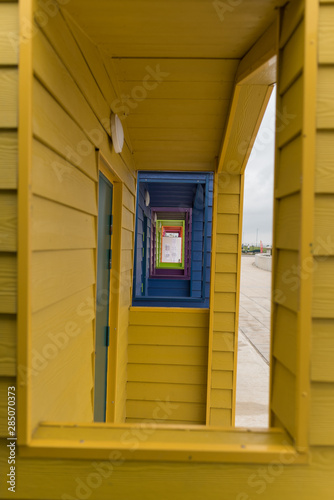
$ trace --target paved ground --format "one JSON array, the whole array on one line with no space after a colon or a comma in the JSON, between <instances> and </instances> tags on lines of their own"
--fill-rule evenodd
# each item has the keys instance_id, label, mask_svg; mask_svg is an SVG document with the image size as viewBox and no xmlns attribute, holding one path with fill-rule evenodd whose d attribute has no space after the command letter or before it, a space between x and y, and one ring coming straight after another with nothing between
<instances>
[{"instance_id":1,"label":"paved ground","mask_svg":"<svg viewBox=\"0 0 334 500\"><path fill-rule=\"evenodd\" d=\"M255 267L255 256L242 256L241 267L241 281L238 354L236 417L236 427L268 427L269 376L270 325L270 301L271 273Z\"/></svg>"}]
</instances>

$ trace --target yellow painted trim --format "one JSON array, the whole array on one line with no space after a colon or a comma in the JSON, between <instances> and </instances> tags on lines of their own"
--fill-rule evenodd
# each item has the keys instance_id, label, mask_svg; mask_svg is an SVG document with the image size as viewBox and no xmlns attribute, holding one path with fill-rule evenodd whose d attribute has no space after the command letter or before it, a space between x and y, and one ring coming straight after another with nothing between
<instances>
[{"instance_id":1,"label":"yellow painted trim","mask_svg":"<svg viewBox=\"0 0 334 500\"><path fill-rule=\"evenodd\" d=\"M277 38L277 33L278 15L276 19L243 58L240 62L237 72L236 79L236 84L245 84L254 83L254 77L259 84L272 84L276 81L275 61L273 61L277 54L278 49Z\"/></svg>"},{"instance_id":2,"label":"yellow painted trim","mask_svg":"<svg viewBox=\"0 0 334 500\"><path fill-rule=\"evenodd\" d=\"M240 293L241 271L241 258L242 250L241 246L242 242L243 211L244 193L244 182L245 178L244 174L241 175L240 190L239 220L238 239L238 245L237 268L237 275L236 298L235 327L234 344L234 360L233 379L232 402L232 425L235 426L236 400L237 378L238 349L239 329L239 315Z\"/></svg>"},{"instance_id":3,"label":"yellow painted trim","mask_svg":"<svg viewBox=\"0 0 334 500\"><path fill-rule=\"evenodd\" d=\"M319 8L318 3L311 0L306 0L304 21L305 25L304 45L305 49L304 64L303 119L302 166L301 209L301 235L300 258L301 268L307 267L306 262L313 262L314 210L314 182L316 139L316 112L317 80L317 37ZM300 279L300 310L298 316L297 355L296 390L296 441L297 449L302 450L309 446L310 396L310 370L312 323L312 271L307 273L306 279Z\"/></svg>"},{"instance_id":4,"label":"yellow painted trim","mask_svg":"<svg viewBox=\"0 0 334 500\"><path fill-rule=\"evenodd\" d=\"M122 217L122 200L123 184L104 156L99 151L98 158L98 163L99 169L113 185L113 219L112 252L112 264L109 295L110 299L109 306L109 316L110 338L108 353L107 384L107 399L106 422L114 422L115 418L117 401L116 387L117 373L117 360L119 336L119 322L120 290L121 259Z\"/></svg>"},{"instance_id":5,"label":"yellow painted trim","mask_svg":"<svg viewBox=\"0 0 334 500\"><path fill-rule=\"evenodd\" d=\"M276 189L279 172L279 150L276 142L275 148L274 169L274 185L273 208L273 219L272 242L272 259L271 282L271 306L270 329L270 343L269 364L270 368L269 375L269 426L273 425L273 419L274 415L271 409L271 405L273 390L273 378L275 358L273 353L274 351L274 331L276 310L277 306L274 301L275 291L275 276L277 260L276 243L276 235L277 225L276 221L278 202L276 195ZM277 35L277 43L279 43L280 31L280 25L283 9L281 9L278 27L276 37ZM276 96L276 104L275 108L278 109L277 100L280 98L278 90ZM280 57L280 51L277 57L277 66L279 65ZM277 117L275 120L275 137L277 134L276 129L277 121Z\"/></svg>"},{"instance_id":6,"label":"yellow painted trim","mask_svg":"<svg viewBox=\"0 0 334 500\"><path fill-rule=\"evenodd\" d=\"M37 430L33 441L30 446L20 447L20 453L21 457L41 457L75 459L108 459L113 451L119 451L122 460L127 460L163 462L169 461L176 462L249 463L266 463L307 464L309 459L308 455L296 452L291 440L283 430L255 430L251 431L239 429L232 430L220 427L192 426L162 426L155 424L127 424L110 426L103 424L82 425L66 424L56 425L47 423L40 426Z\"/></svg>"},{"instance_id":7,"label":"yellow painted trim","mask_svg":"<svg viewBox=\"0 0 334 500\"><path fill-rule=\"evenodd\" d=\"M206 425L210 425L211 405L211 391L212 369L213 346L214 304L215 282L216 252L216 241L218 204L218 174L214 172L214 190L213 195L212 228L211 253L210 283L210 296L209 319L208 357L207 386L206 413Z\"/></svg>"},{"instance_id":8,"label":"yellow painted trim","mask_svg":"<svg viewBox=\"0 0 334 500\"><path fill-rule=\"evenodd\" d=\"M18 444L29 444L31 436L31 386L30 382L31 358L31 253L31 179L32 157L32 86L33 74L32 51L32 38L27 31L27 26L33 26L32 0L19 1L20 44L19 49L19 97L18 156L18 261L17 270L18 274L17 323L17 416Z\"/></svg>"},{"instance_id":9,"label":"yellow painted trim","mask_svg":"<svg viewBox=\"0 0 334 500\"><path fill-rule=\"evenodd\" d=\"M238 119L238 116L236 112L238 105L241 93L241 86L236 84L234 90L231 107L229 112L227 126L226 131L224 135L222 145L222 149L219 158L217 168L217 172L218 174L222 172L224 162L229 144L230 141L233 140L232 135L234 121Z\"/></svg>"},{"instance_id":10,"label":"yellow painted trim","mask_svg":"<svg viewBox=\"0 0 334 500\"><path fill-rule=\"evenodd\" d=\"M143 307L131 306L129 310L131 311L129 312L159 312L163 313L166 312L187 313L185 314L194 313L199 313L208 312L209 308L198 308L176 307Z\"/></svg>"},{"instance_id":11,"label":"yellow painted trim","mask_svg":"<svg viewBox=\"0 0 334 500\"><path fill-rule=\"evenodd\" d=\"M245 170L251 153L261 124L270 99L272 93L275 85L269 85L266 94L259 112L257 120L249 141L249 146L243 160L240 173L243 174Z\"/></svg>"}]
</instances>

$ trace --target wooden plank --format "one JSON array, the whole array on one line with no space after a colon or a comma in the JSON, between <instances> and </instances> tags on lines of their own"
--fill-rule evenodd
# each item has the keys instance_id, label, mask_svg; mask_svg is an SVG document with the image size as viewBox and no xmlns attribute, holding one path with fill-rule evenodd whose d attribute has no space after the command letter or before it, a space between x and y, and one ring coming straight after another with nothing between
<instances>
[{"instance_id":1,"label":"wooden plank","mask_svg":"<svg viewBox=\"0 0 334 500\"><path fill-rule=\"evenodd\" d=\"M200 403L204 404L206 399L206 385L195 385L171 384L132 382L127 382L127 400L146 401L167 400L175 402L179 402Z\"/></svg>"},{"instance_id":2,"label":"wooden plank","mask_svg":"<svg viewBox=\"0 0 334 500\"><path fill-rule=\"evenodd\" d=\"M0 376L9 376L14 377L16 374L16 315L0 315Z\"/></svg>"},{"instance_id":3,"label":"wooden plank","mask_svg":"<svg viewBox=\"0 0 334 500\"><path fill-rule=\"evenodd\" d=\"M212 426L229 427L232 425L232 413L230 409L224 409L212 408L210 412L210 421Z\"/></svg>"},{"instance_id":4,"label":"wooden plank","mask_svg":"<svg viewBox=\"0 0 334 500\"><path fill-rule=\"evenodd\" d=\"M296 398L296 380L295 376L276 360L274 367L273 378L273 384L271 400L271 409L278 417L290 434L294 437L296 430L295 416L296 412L295 404Z\"/></svg>"},{"instance_id":5,"label":"wooden plank","mask_svg":"<svg viewBox=\"0 0 334 500\"><path fill-rule=\"evenodd\" d=\"M233 388L233 372L231 371L215 371L215 369L212 373L211 385L212 389L228 389L232 390Z\"/></svg>"},{"instance_id":6,"label":"wooden plank","mask_svg":"<svg viewBox=\"0 0 334 500\"><path fill-rule=\"evenodd\" d=\"M32 189L33 193L91 214L97 216L97 199L96 184L78 169L48 148L36 140L33 140L33 147Z\"/></svg>"},{"instance_id":7,"label":"wooden plank","mask_svg":"<svg viewBox=\"0 0 334 500\"><path fill-rule=\"evenodd\" d=\"M275 189L275 196L278 198L297 192L301 189L301 177L302 155L302 139L300 135L284 146L277 154L276 168L278 168L277 173L277 177Z\"/></svg>"},{"instance_id":8,"label":"wooden plank","mask_svg":"<svg viewBox=\"0 0 334 500\"><path fill-rule=\"evenodd\" d=\"M332 91L334 83L334 69L330 66L319 66L317 74L317 127L320 129L333 129L334 125L334 100Z\"/></svg>"},{"instance_id":9,"label":"wooden plank","mask_svg":"<svg viewBox=\"0 0 334 500\"><path fill-rule=\"evenodd\" d=\"M235 337L234 333L230 332L220 332L214 331L213 334L213 346L212 346L214 351L234 351Z\"/></svg>"},{"instance_id":10,"label":"wooden plank","mask_svg":"<svg viewBox=\"0 0 334 500\"><path fill-rule=\"evenodd\" d=\"M216 273L236 273L237 269L237 254L230 254L225 253L221 254L217 254L216 257Z\"/></svg>"},{"instance_id":11,"label":"wooden plank","mask_svg":"<svg viewBox=\"0 0 334 500\"><path fill-rule=\"evenodd\" d=\"M49 250L80 249L96 248L96 217L67 207L39 197L40 196L33 196L32 201L32 229L31 227L32 247L32 251Z\"/></svg>"},{"instance_id":12,"label":"wooden plank","mask_svg":"<svg viewBox=\"0 0 334 500\"><path fill-rule=\"evenodd\" d=\"M33 128L34 136L88 175L93 180L97 181L97 166L95 150L93 145L77 125L38 82L34 79L33 92Z\"/></svg>"},{"instance_id":13,"label":"wooden plank","mask_svg":"<svg viewBox=\"0 0 334 500\"><path fill-rule=\"evenodd\" d=\"M16 313L17 303L17 260L15 255L8 253L9 254L0 254L0 313Z\"/></svg>"},{"instance_id":14,"label":"wooden plank","mask_svg":"<svg viewBox=\"0 0 334 500\"><path fill-rule=\"evenodd\" d=\"M17 196L15 192L6 192L0 191L0 251L6 252L16 251L17 247Z\"/></svg>"},{"instance_id":15,"label":"wooden plank","mask_svg":"<svg viewBox=\"0 0 334 500\"><path fill-rule=\"evenodd\" d=\"M311 408L310 431L310 444L313 445L330 447L334 445L334 430L333 425L334 403L334 383L311 383Z\"/></svg>"},{"instance_id":16,"label":"wooden plank","mask_svg":"<svg viewBox=\"0 0 334 500\"><path fill-rule=\"evenodd\" d=\"M256 42L246 54L241 61L239 65L236 77L236 82L239 84L252 84L250 83L271 85L276 83L276 71L275 64L272 63L272 59L277 55L277 20L275 20ZM264 70L262 69L267 64L271 69ZM259 75L261 72L261 78Z\"/></svg>"},{"instance_id":17,"label":"wooden plank","mask_svg":"<svg viewBox=\"0 0 334 500\"><path fill-rule=\"evenodd\" d=\"M235 88L232 104L229 115L228 125L223 139L223 143L218 165L218 172L224 171L228 174L238 174L243 173L249 157L264 113L272 91L272 86L258 85L240 85Z\"/></svg>"},{"instance_id":18,"label":"wooden plank","mask_svg":"<svg viewBox=\"0 0 334 500\"><path fill-rule=\"evenodd\" d=\"M0 189L17 189L17 168L18 156L17 131L0 131Z\"/></svg>"},{"instance_id":19,"label":"wooden plank","mask_svg":"<svg viewBox=\"0 0 334 500\"><path fill-rule=\"evenodd\" d=\"M280 41L280 47L283 47L287 42L296 29L298 25L302 19L304 15L305 5L305 0L296 0L295 2L291 2L290 4L285 6L283 13L283 17L281 26Z\"/></svg>"},{"instance_id":20,"label":"wooden plank","mask_svg":"<svg viewBox=\"0 0 334 500\"><path fill-rule=\"evenodd\" d=\"M219 194L218 197L218 213L223 214L239 214L240 208L240 196L238 195L233 195Z\"/></svg>"},{"instance_id":21,"label":"wooden plank","mask_svg":"<svg viewBox=\"0 0 334 500\"><path fill-rule=\"evenodd\" d=\"M277 139L277 143L280 148L300 133L302 129L303 111L303 76L300 76L286 92L278 103L278 114L276 123Z\"/></svg>"},{"instance_id":22,"label":"wooden plank","mask_svg":"<svg viewBox=\"0 0 334 500\"><path fill-rule=\"evenodd\" d=\"M123 250L121 256L121 264L120 271L122 272L132 270L133 266L133 250Z\"/></svg>"},{"instance_id":23,"label":"wooden plank","mask_svg":"<svg viewBox=\"0 0 334 500\"><path fill-rule=\"evenodd\" d=\"M128 362L138 364L142 363L147 364L183 365L188 365L207 366L207 347L171 346L152 346L130 345L128 348Z\"/></svg>"},{"instance_id":24,"label":"wooden plank","mask_svg":"<svg viewBox=\"0 0 334 500\"><path fill-rule=\"evenodd\" d=\"M214 408L225 408L230 409L232 406L232 390L224 389L212 389L211 392L211 407Z\"/></svg>"},{"instance_id":25,"label":"wooden plank","mask_svg":"<svg viewBox=\"0 0 334 500\"><path fill-rule=\"evenodd\" d=\"M278 253L277 267L274 279L274 299L276 303L283 305L293 311L297 312L299 307L300 272L297 252L284 250L279 250Z\"/></svg>"},{"instance_id":26,"label":"wooden plank","mask_svg":"<svg viewBox=\"0 0 334 500\"><path fill-rule=\"evenodd\" d=\"M122 228L132 231L134 230L134 214L131 212L125 207L123 207L122 210Z\"/></svg>"},{"instance_id":27,"label":"wooden plank","mask_svg":"<svg viewBox=\"0 0 334 500\"><path fill-rule=\"evenodd\" d=\"M314 255L334 255L334 246L333 242L334 232L333 222L334 210L334 200L332 195L324 194L315 196L314 219Z\"/></svg>"},{"instance_id":28,"label":"wooden plank","mask_svg":"<svg viewBox=\"0 0 334 500\"><path fill-rule=\"evenodd\" d=\"M115 57L114 61L115 75L120 82L131 82L142 81L146 74L149 74L159 66L160 72L169 73L163 80L169 82L233 82L236 70L239 63L238 59L206 59L194 60L189 58L183 59L175 58L167 59L151 58L147 59L143 58L130 58L124 59Z\"/></svg>"},{"instance_id":29,"label":"wooden plank","mask_svg":"<svg viewBox=\"0 0 334 500\"><path fill-rule=\"evenodd\" d=\"M125 166L121 157L114 152L111 148L109 139L102 125L103 125L110 134L110 110L105 100L105 111L101 118L102 126L96 117L98 100L99 89L94 94L93 101L94 105L91 109L84 95L79 90L82 81L82 77L79 78L78 87L60 60L44 36L39 32L37 37L34 40L35 44L34 49L34 68L38 77L49 90L78 124L95 147L101 149L114 168L118 167L120 176L126 180L131 187L133 180L129 170ZM132 161L132 157L126 159L129 166Z\"/></svg>"},{"instance_id":30,"label":"wooden plank","mask_svg":"<svg viewBox=\"0 0 334 500\"><path fill-rule=\"evenodd\" d=\"M51 342L46 343L42 352L44 361L37 373L32 376L32 403L31 422L34 429L42 421L54 419L59 422L63 419L69 422L93 422L93 412L91 394L93 383L92 365L91 363L93 347L93 327L87 325L86 330L81 336L70 340L66 348L61 349ZM38 353L41 357L41 352L36 349L33 343L33 354Z\"/></svg>"},{"instance_id":31,"label":"wooden plank","mask_svg":"<svg viewBox=\"0 0 334 500\"><path fill-rule=\"evenodd\" d=\"M334 294L334 257L323 258L319 257L314 259L313 268L309 272L313 272L313 289L312 312L312 316L315 318L334 318L333 300Z\"/></svg>"},{"instance_id":32,"label":"wooden plank","mask_svg":"<svg viewBox=\"0 0 334 500\"><path fill-rule=\"evenodd\" d=\"M122 250L131 250L133 247L133 233L130 231L126 229L122 228L121 244Z\"/></svg>"},{"instance_id":33,"label":"wooden plank","mask_svg":"<svg viewBox=\"0 0 334 500\"><path fill-rule=\"evenodd\" d=\"M214 351L212 357L212 369L214 370L227 371L233 371L234 367L234 357L233 352L224 352Z\"/></svg>"},{"instance_id":34,"label":"wooden plank","mask_svg":"<svg viewBox=\"0 0 334 500\"><path fill-rule=\"evenodd\" d=\"M334 149L333 132L331 131L318 131L316 138L316 155L315 178L315 191L318 193L334 193L334 177L333 173L334 161Z\"/></svg>"},{"instance_id":35,"label":"wooden plank","mask_svg":"<svg viewBox=\"0 0 334 500\"><path fill-rule=\"evenodd\" d=\"M224 172L218 175L218 193L221 194L238 194L240 193L241 183L241 176L239 175L233 175L226 172Z\"/></svg>"},{"instance_id":36,"label":"wooden plank","mask_svg":"<svg viewBox=\"0 0 334 500\"><path fill-rule=\"evenodd\" d=\"M8 387L12 387L12 386L16 387L16 379L13 377L1 377L0 380L0 437L8 437L8 403L7 405L8 399Z\"/></svg>"},{"instance_id":37,"label":"wooden plank","mask_svg":"<svg viewBox=\"0 0 334 500\"><path fill-rule=\"evenodd\" d=\"M302 71L304 62L304 22L302 21L295 30L287 43L281 53L279 93L282 95L287 89L292 84Z\"/></svg>"},{"instance_id":38,"label":"wooden plank","mask_svg":"<svg viewBox=\"0 0 334 500\"><path fill-rule=\"evenodd\" d=\"M5 3L1 6L0 29L0 65L18 65L18 52L19 44L17 40L19 30L18 21L19 18L18 13L18 3Z\"/></svg>"},{"instance_id":39,"label":"wooden plank","mask_svg":"<svg viewBox=\"0 0 334 500\"><path fill-rule=\"evenodd\" d=\"M313 381L324 382L334 382L334 342L333 327L334 323L332 319L321 320L315 319L312 323L312 342L311 365L311 378Z\"/></svg>"},{"instance_id":40,"label":"wooden plank","mask_svg":"<svg viewBox=\"0 0 334 500\"><path fill-rule=\"evenodd\" d=\"M275 358L295 375L297 370L297 314L281 306L276 306L273 339L273 354Z\"/></svg>"},{"instance_id":41,"label":"wooden plank","mask_svg":"<svg viewBox=\"0 0 334 500\"><path fill-rule=\"evenodd\" d=\"M110 131L109 118L110 112L109 107L100 90L80 49L62 16L59 11L56 15L50 16L47 24L43 25L40 21L41 17L35 16L35 19L41 31L44 32L54 49L61 58L63 63L67 70L74 80L89 103L91 108L95 111L101 122L107 124L107 130ZM42 36L39 33L35 41L34 50L39 51ZM39 2L39 8L47 7L42 2ZM36 63L38 58L38 52L34 58L34 63ZM44 64L48 65L47 60Z\"/></svg>"},{"instance_id":42,"label":"wooden plank","mask_svg":"<svg viewBox=\"0 0 334 500\"><path fill-rule=\"evenodd\" d=\"M135 213L135 198L134 196L124 184L123 183L122 192L122 200L123 204L131 213Z\"/></svg>"},{"instance_id":43,"label":"wooden plank","mask_svg":"<svg viewBox=\"0 0 334 500\"><path fill-rule=\"evenodd\" d=\"M235 273L216 273L215 280L215 291L218 292L236 292L236 284L237 278Z\"/></svg>"},{"instance_id":44,"label":"wooden plank","mask_svg":"<svg viewBox=\"0 0 334 500\"><path fill-rule=\"evenodd\" d=\"M161 326L151 326L147 325L143 326L138 326L130 325L128 332L128 341L129 345L169 345L192 346L207 346L208 342L208 332L207 328L179 327L177 329L173 329L169 326L165 327Z\"/></svg>"},{"instance_id":45,"label":"wooden plank","mask_svg":"<svg viewBox=\"0 0 334 500\"><path fill-rule=\"evenodd\" d=\"M147 99L203 99L205 100L210 99L214 100L225 99L229 99L231 95L233 87L233 82L217 81L209 81L205 82L193 81L190 86L188 81L163 81L147 94ZM119 85L121 93L128 96L136 95L136 90L138 90L138 86L143 86L143 79L136 81L122 81Z\"/></svg>"},{"instance_id":46,"label":"wooden plank","mask_svg":"<svg viewBox=\"0 0 334 500\"><path fill-rule=\"evenodd\" d=\"M276 220L276 248L295 250L299 250L300 240L300 230L301 208L301 198L300 194L295 194L283 198L278 201Z\"/></svg>"},{"instance_id":47,"label":"wooden plank","mask_svg":"<svg viewBox=\"0 0 334 500\"><path fill-rule=\"evenodd\" d=\"M156 383L179 384L185 384L206 385L207 371L206 366L188 366L176 365L142 364L135 364L129 363L127 366L128 377L127 378L128 382L141 382Z\"/></svg>"},{"instance_id":48,"label":"wooden plank","mask_svg":"<svg viewBox=\"0 0 334 500\"><path fill-rule=\"evenodd\" d=\"M138 155L138 153L152 152L153 153L162 152L168 156L171 151L174 153L177 152L209 153L216 154L219 149L221 140L194 140L186 141L188 140L179 141L167 140L166 138L160 141L156 140L155 141L149 140L133 140L134 154L135 159Z\"/></svg>"},{"instance_id":49,"label":"wooden plank","mask_svg":"<svg viewBox=\"0 0 334 500\"><path fill-rule=\"evenodd\" d=\"M43 346L48 342L54 343L59 348L66 347L69 342L74 338L83 336L87 330L87 324L90 328L95 315L95 293L92 285L68 297L37 312L32 315L32 331L35 347L40 349L42 355Z\"/></svg>"},{"instance_id":50,"label":"wooden plank","mask_svg":"<svg viewBox=\"0 0 334 500\"><path fill-rule=\"evenodd\" d=\"M18 124L18 73L17 69L7 68L0 68L0 128L16 128Z\"/></svg>"},{"instance_id":51,"label":"wooden plank","mask_svg":"<svg viewBox=\"0 0 334 500\"><path fill-rule=\"evenodd\" d=\"M233 313L219 313L215 312L214 314L213 325L214 331L227 332L229 332L234 333L235 329L235 314Z\"/></svg>"},{"instance_id":52,"label":"wooden plank","mask_svg":"<svg viewBox=\"0 0 334 500\"><path fill-rule=\"evenodd\" d=\"M221 140L223 133L222 127L210 128L206 127L205 129L201 128L180 128L172 127L168 128L164 127L154 128L149 128L128 128L131 134L137 141L142 140L161 141L165 140L172 141L187 141L214 140L216 141ZM188 90L190 91L189 85L187 85Z\"/></svg>"},{"instance_id":53,"label":"wooden plank","mask_svg":"<svg viewBox=\"0 0 334 500\"><path fill-rule=\"evenodd\" d=\"M220 293L216 292L215 294L214 301L214 311L217 312L235 312L236 310L236 294L234 293Z\"/></svg>"},{"instance_id":54,"label":"wooden plank","mask_svg":"<svg viewBox=\"0 0 334 500\"><path fill-rule=\"evenodd\" d=\"M168 409L168 413L163 410L163 402L150 402L152 401L139 402L128 400L126 404L126 411L127 417L131 418L154 419L155 421L168 422L169 419L187 421L200 423L204 423L205 419L205 405L200 403L173 403L172 407Z\"/></svg>"},{"instance_id":55,"label":"wooden plank","mask_svg":"<svg viewBox=\"0 0 334 500\"><path fill-rule=\"evenodd\" d=\"M333 30L334 20L333 5L322 5L319 11L318 47L319 59L319 64L330 64L334 63L334 43Z\"/></svg>"},{"instance_id":56,"label":"wooden plank","mask_svg":"<svg viewBox=\"0 0 334 500\"><path fill-rule=\"evenodd\" d=\"M129 322L130 325L149 325L162 326L167 327L165 326L192 327L196 327L207 328L209 318L208 311L202 310L195 310L171 308L142 308L131 308Z\"/></svg>"},{"instance_id":57,"label":"wooden plank","mask_svg":"<svg viewBox=\"0 0 334 500\"><path fill-rule=\"evenodd\" d=\"M218 214L217 219L217 233L230 234L238 234L239 230L239 217L238 215L230 214Z\"/></svg>"},{"instance_id":58,"label":"wooden plank","mask_svg":"<svg viewBox=\"0 0 334 500\"><path fill-rule=\"evenodd\" d=\"M238 236L236 235L218 234L216 236L216 251L219 253L237 253L238 251Z\"/></svg>"},{"instance_id":59,"label":"wooden plank","mask_svg":"<svg viewBox=\"0 0 334 500\"><path fill-rule=\"evenodd\" d=\"M77 292L86 288L95 283L95 262L93 250L64 250L58 251L35 252L32 256L32 310L35 312L54 303L72 295Z\"/></svg>"}]
</instances>

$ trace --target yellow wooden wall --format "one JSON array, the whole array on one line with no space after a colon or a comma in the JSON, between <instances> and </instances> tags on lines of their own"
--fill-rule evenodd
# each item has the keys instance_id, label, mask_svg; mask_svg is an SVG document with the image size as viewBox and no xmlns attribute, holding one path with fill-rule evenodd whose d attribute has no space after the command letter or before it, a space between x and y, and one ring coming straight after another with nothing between
<instances>
[{"instance_id":1,"label":"yellow wooden wall","mask_svg":"<svg viewBox=\"0 0 334 500\"><path fill-rule=\"evenodd\" d=\"M334 277L334 181L333 177L334 157L334 47L333 39L334 25L334 4L329 2L321 1L319 13L318 54L317 94L316 109L317 116L316 125L316 161L314 187L314 244L312 321L311 388L310 441L312 445L319 445L334 446L334 427L333 423L334 407Z\"/></svg>"},{"instance_id":2,"label":"yellow wooden wall","mask_svg":"<svg viewBox=\"0 0 334 500\"><path fill-rule=\"evenodd\" d=\"M134 200L135 182L130 161L114 153L108 135L110 131L110 108L115 95L100 53L78 28L60 12L51 12L48 3L37 2L35 6L36 33L33 38L33 139L31 212L32 222L32 257L32 368L38 367L32 378L32 428L41 420L76 421L93 421L92 404L96 263L96 251L98 158L96 150L100 150L123 183L122 228L121 285L117 356L118 370L116 397L116 419L123 422L125 415L126 334L131 293L132 246L134 223ZM126 145L124 156L128 154Z\"/></svg>"},{"instance_id":3,"label":"yellow wooden wall","mask_svg":"<svg viewBox=\"0 0 334 500\"><path fill-rule=\"evenodd\" d=\"M137 307L130 310L129 327L128 371L126 423L149 421L161 423L205 424L207 368L208 350L209 314L208 310L202 309L148 308ZM158 401L173 403L169 412L159 410Z\"/></svg>"},{"instance_id":4,"label":"yellow wooden wall","mask_svg":"<svg viewBox=\"0 0 334 500\"><path fill-rule=\"evenodd\" d=\"M16 255L17 247L17 191L18 125L18 46L15 42L18 34L18 7L16 2L11 3L0 3L0 411L1 415L0 424L0 436L7 436L7 387L15 382L16 368L16 351L17 273L16 269L17 261ZM6 35L8 30L12 32L13 38L9 39Z\"/></svg>"},{"instance_id":5,"label":"yellow wooden wall","mask_svg":"<svg viewBox=\"0 0 334 500\"><path fill-rule=\"evenodd\" d=\"M281 22L280 46L278 70L277 114L277 149L275 179L274 266L273 292L272 353L272 384L271 405L273 425L283 425L292 436L296 438L296 418L297 386L296 375L298 363L297 352L301 292L299 267L301 256L301 223L302 215L301 211L302 185L303 155L302 149L304 78L304 46L305 30L304 7L303 2L295 2L286 9Z\"/></svg>"},{"instance_id":6,"label":"yellow wooden wall","mask_svg":"<svg viewBox=\"0 0 334 500\"><path fill-rule=\"evenodd\" d=\"M330 242L332 227L331 201L333 194L332 182L333 158L332 121L334 114L331 105L333 97L333 85L330 81L334 69L333 58L334 4L329 2L321 2L319 21L319 52L315 180L314 197L304 196L303 201L315 203L314 214L306 222L315 221L314 247L319 246L313 261L312 283L313 305L308 316L312 317L311 368L310 374L311 388L311 420L308 426L311 445L308 465L285 465L284 456L281 464L217 464L203 463L139 462L113 463L96 460L52 459L30 459L18 456L16 464L17 484L15 497L19 499L57 499L90 498L94 500L107 500L111 498L152 500L157 498L196 499L248 500L259 497L264 500L294 500L299 497L305 500L332 500L334 487L333 401L333 370L334 362L332 305L334 301L332 270L333 251ZM6 169L1 169L1 197L7 189L15 191L15 172L16 162L15 135L16 123L0 125L0 149L1 167L5 158ZM15 258L14 247L0 254L2 266L0 291L3 299L1 303L1 325L15 318L15 266L8 265L8 260ZM281 304L277 294L275 298L276 310L287 309L283 322L290 328L284 333L287 339L281 345L276 339L277 323L274 329L275 362L278 367L281 359L287 366L281 369L292 373L283 389L290 390L288 383L293 375L293 355L289 362L280 351L293 352L296 311ZM300 174L295 167L303 168L308 160L305 155L300 159L297 146L296 153L291 153L290 161L282 161L283 156L278 157L279 179L286 175L286 186L295 183L296 194L300 189ZM8 363L1 363L1 377L15 375L14 344L12 340L15 330L9 326L8 330L2 327L1 360L8 359ZM6 471L8 455L7 441L2 439L0 453L0 471ZM1 395L1 431L4 436L7 416L3 391ZM277 195L276 218L284 211L280 202L294 194ZM286 292L288 304L294 304L293 291L284 282L279 288ZM0 481L0 494L2 498L12 498L14 494L7 490L5 482ZM0 33L0 76L5 65L8 70L8 61L3 62L3 40ZM278 418L279 403L276 404L274 418L277 424L279 419L286 427L288 420L282 412ZM300 251L283 247L283 255L291 256ZM7 4L0 2L0 27ZM304 110L308 111L310 96L303 95ZM284 277L290 281L290 285L298 284L291 274ZM285 269L281 267L282 273L289 270L294 262L292 258ZM278 223L275 241L287 245L279 239ZM294 229L289 229L288 233L294 243ZM2 389L7 388L7 381L1 378ZM101 474L97 475L97 467L104 467ZM307 0L307 8L317 3ZM285 146L281 143L282 152L289 146L288 141ZM4 138L9 132L13 134L8 140ZM277 268L276 280L281 279ZM328 245L320 242L322 236ZM127 314L124 298L124 316ZM293 136L289 145L294 146Z\"/></svg>"},{"instance_id":7,"label":"yellow wooden wall","mask_svg":"<svg viewBox=\"0 0 334 500\"><path fill-rule=\"evenodd\" d=\"M213 258L213 264L210 305L211 310L210 319L210 350L209 359L208 392L207 424L229 426L234 424L234 413L233 406L235 399L235 390L237 338L238 319L236 314L238 298L237 290L238 252L241 242L239 231L240 219L239 219L242 185L241 176L222 173L217 176L215 185L216 193L214 210L215 214L213 229L214 233L213 237L216 245L216 252Z\"/></svg>"}]
</instances>

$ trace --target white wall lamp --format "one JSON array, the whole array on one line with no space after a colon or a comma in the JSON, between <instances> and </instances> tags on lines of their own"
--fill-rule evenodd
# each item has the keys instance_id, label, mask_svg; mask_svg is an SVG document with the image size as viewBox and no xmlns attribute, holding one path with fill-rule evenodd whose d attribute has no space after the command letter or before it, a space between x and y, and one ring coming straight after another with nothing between
<instances>
[{"instance_id":1,"label":"white wall lamp","mask_svg":"<svg viewBox=\"0 0 334 500\"><path fill-rule=\"evenodd\" d=\"M124 132L123 127L121 121L118 116L118 115L113 113L111 116L111 136L114 149L116 153L121 153L123 148L124 142Z\"/></svg>"}]
</instances>

